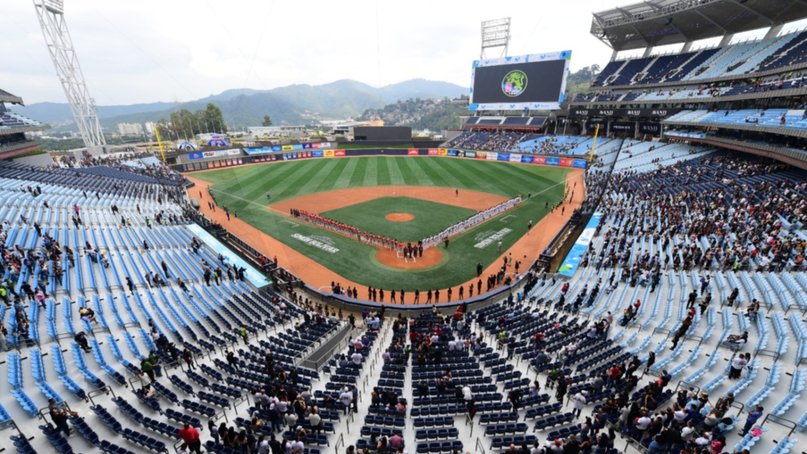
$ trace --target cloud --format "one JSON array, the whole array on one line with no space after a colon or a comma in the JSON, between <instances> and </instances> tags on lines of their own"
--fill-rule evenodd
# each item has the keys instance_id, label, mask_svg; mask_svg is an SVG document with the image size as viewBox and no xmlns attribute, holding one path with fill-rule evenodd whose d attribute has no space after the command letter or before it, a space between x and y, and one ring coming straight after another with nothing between
<instances>
[{"instance_id":1,"label":"cloud","mask_svg":"<svg viewBox=\"0 0 807 454\"><path fill-rule=\"evenodd\" d=\"M231 0L225 3L202 0L115 2L99 0L65 0L66 18L89 89L99 104L191 100L233 88L267 89L295 83L317 84L348 78L379 86L414 78L439 79L467 86L470 81L470 63L479 56L480 21L510 15L512 19L510 55L572 49L572 70L592 64L604 65L610 57L610 49L589 34L592 12L634 2L622 0L575 0L573 6L568 2L511 1L505 4L491 0L455 2L420 0L397 2L374 0L331 1ZM44 43L32 4L24 2L4 2L0 41L14 44L0 46L0 59L6 63L0 73L2 88L23 97L27 102L48 101L62 102L64 98Z\"/></svg>"}]
</instances>

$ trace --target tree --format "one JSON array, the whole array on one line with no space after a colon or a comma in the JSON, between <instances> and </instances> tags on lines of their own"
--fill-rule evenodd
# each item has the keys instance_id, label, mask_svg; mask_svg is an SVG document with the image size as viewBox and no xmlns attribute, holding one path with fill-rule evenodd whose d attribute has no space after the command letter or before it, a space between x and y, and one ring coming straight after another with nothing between
<instances>
[{"instance_id":1,"label":"tree","mask_svg":"<svg viewBox=\"0 0 807 454\"><path fill-rule=\"evenodd\" d=\"M263 117L262 126L269 127L267 126L272 126L272 120L270 116L271 115L264 115Z\"/></svg>"},{"instance_id":2,"label":"tree","mask_svg":"<svg viewBox=\"0 0 807 454\"><path fill-rule=\"evenodd\" d=\"M227 128L225 123L223 119L223 115L220 109L215 105L209 102L203 112L204 119L205 125L212 129L212 131L217 132L223 133L227 132Z\"/></svg>"},{"instance_id":3,"label":"tree","mask_svg":"<svg viewBox=\"0 0 807 454\"><path fill-rule=\"evenodd\" d=\"M177 137L178 138L183 138L188 139L193 137L196 133L200 132L196 115L192 112L186 109L181 109L170 113L170 122Z\"/></svg>"},{"instance_id":4,"label":"tree","mask_svg":"<svg viewBox=\"0 0 807 454\"><path fill-rule=\"evenodd\" d=\"M176 139L176 135L173 131L169 122L161 118L157 123L155 127L158 131L161 140L171 140Z\"/></svg>"}]
</instances>

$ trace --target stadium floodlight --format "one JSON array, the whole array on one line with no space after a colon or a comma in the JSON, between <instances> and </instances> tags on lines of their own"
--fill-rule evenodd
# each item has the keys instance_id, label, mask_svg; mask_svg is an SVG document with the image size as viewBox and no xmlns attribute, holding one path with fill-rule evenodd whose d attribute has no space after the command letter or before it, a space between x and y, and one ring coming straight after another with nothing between
<instances>
[{"instance_id":1,"label":"stadium floodlight","mask_svg":"<svg viewBox=\"0 0 807 454\"><path fill-rule=\"evenodd\" d=\"M63 0L33 0L47 48L72 111L75 121L85 145L91 152L96 151L106 145L97 114L95 102L88 90L64 17Z\"/></svg>"},{"instance_id":2,"label":"stadium floodlight","mask_svg":"<svg viewBox=\"0 0 807 454\"><path fill-rule=\"evenodd\" d=\"M498 55L492 56L492 58L500 58L506 56L510 38L510 31L511 17L485 21L481 22L481 43L480 60L486 59L486 50L491 49L499 49Z\"/></svg>"}]
</instances>

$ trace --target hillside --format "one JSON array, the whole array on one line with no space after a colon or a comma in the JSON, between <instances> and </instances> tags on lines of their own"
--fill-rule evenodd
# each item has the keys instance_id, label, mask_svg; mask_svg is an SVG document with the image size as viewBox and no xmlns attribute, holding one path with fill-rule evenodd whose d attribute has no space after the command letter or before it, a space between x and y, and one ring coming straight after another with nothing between
<instances>
[{"instance_id":1,"label":"hillside","mask_svg":"<svg viewBox=\"0 0 807 454\"><path fill-rule=\"evenodd\" d=\"M433 98L454 97L466 92L466 88L445 82L414 79L378 88L352 80L341 80L321 85L298 84L269 90L234 89L185 103L160 102L130 105L98 106L98 113L104 128L113 129L117 123L156 121L162 118L168 118L172 110L180 109L197 110L212 102L220 108L228 125L238 128L259 125L264 115L270 115L276 125L312 123L321 119L354 117L371 108L379 108L387 104L410 98ZM35 103L25 107L15 106L13 110L21 114L51 124L55 130L74 129L71 113L67 103Z\"/></svg>"},{"instance_id":2,"label":"hillside","mask_svg":"<svg viewBox=\"0 0 807 454\"><path fill-rule=\"evenodd\" d=\"M422 99L417 97L391 103L381 108L372 108L365 110L359 120L383 120L387 126L410 126L414 129L426 129L437 132L446 129L456 129L461 127L461 116L469 116L468 105L468 98L464 96L457 99ZM566 99L573 99L574 95L588 89L593 79L599 71L598 65L592 65L570 74L567 80ZM515 112L516 116L521 112Z\"/></svg>"},{"instance_id":3,"label":"hillside","mask_svg":"<svg viewBox=\"0 0 807 454\"><path fill-rule=\"evenodd\" d=\"M468 116L468 97L463 97L454 99L445 98L441 99L424 99L418 98L401 101L376 109L368 109L360 116L358 120L383 120L386 126L409 126L417 130L427 129L436 132L446 129L455 129L461 126L461 116Z\"/></svg>"}]
</instances>

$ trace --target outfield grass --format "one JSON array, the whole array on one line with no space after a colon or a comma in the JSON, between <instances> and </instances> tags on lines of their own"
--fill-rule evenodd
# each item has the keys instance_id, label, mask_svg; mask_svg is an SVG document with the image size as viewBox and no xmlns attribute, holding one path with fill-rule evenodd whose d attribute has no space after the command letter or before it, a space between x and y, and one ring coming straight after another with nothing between
<instances>
[{"instance_id":1,"label":"outfield grass","mask_svg":"<svg viewBox=\"0 0 807 454\"><path fill-rule=\"evenodd\" d=\"M236 211L240 218L287 245L305 254L332 270L355 282L376 287L413 289L445 288L474 278L477 261L486 266L499 256L495 241L482 248L473 247L487 236L506 229L510 230L501 240L505 249L526 233L528 221L538 222L548 211L545 206L551 207L563 198L566 169L444 157L357 157L351 158L303 160L232 168L196 173L196 177L213 183L211 190L220 206ZM351 187L370 187L380 185L439 186L488 192L509 198L519 195L534 195L504 216L491 220L452 240L448 250L441 248L443 259L441 263L429 269L409 271L391 269L376 262L373 256L375 249L370 246L302 222L298 222L266 209L266 192L272 193L272 202L301 195ZM298 239L300 235L325 240L340 251L331 254Z\"/></svg>"},{"instance_id":2,"label":"outfield grass","mask_svg":"<svg viewBox=\"0 0 807 454\"><path fill-rule=\"evenodd\" d=\"M415 242L439 233L449 226L468 218L476 213L474 210L406 197L383 197L377 199L321 213L324 216L356 227L367 232L392 238L405 242ZM385 219L386 215L392 213L410 213L416 218L409 222L395 222Z\"/></svg>"}]
</instances>

